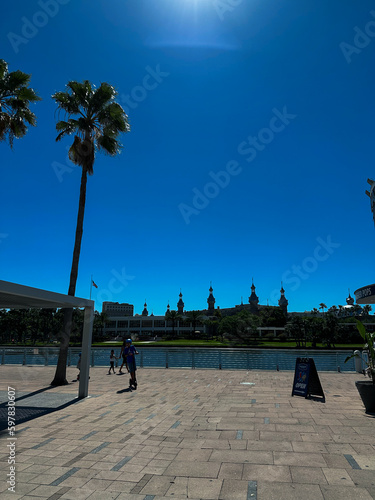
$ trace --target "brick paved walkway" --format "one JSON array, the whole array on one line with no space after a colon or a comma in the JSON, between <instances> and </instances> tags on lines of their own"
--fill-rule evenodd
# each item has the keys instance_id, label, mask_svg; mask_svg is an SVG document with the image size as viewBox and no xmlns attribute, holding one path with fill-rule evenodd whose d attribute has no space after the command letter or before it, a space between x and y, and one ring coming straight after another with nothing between
<instances>
[{"instance_id":1,"label":"brick paved walkway","mask_svg":"<svg viewBox=\"0 0 375 500\"><path fill-rule=\"evenodd\" d=\"M0 391L7 391L8 384L17 389L17 396L24 396L16 403L24 418L47 410L46 414L18 424L16 436L16 493L7 492L6 475L9 471L9 436L5 430L0 434L0 499L143 500L175 499L270 500L369 500L375 498L375 416L366 415L354 384L355 380L362 378L360 374L318 373L327 399L325 403L291 396L293 372L140 369L138 373L139 389L128 393L128 375L107 375L107 368L91 368L90 397L76 403L77 382L58 388L47 388L54 375L54 367L0 366ZM73 381L77 372L76 368L68 368L68 379ZM0 402L7 393L1 392ZM36 391L35 396L23 397Z\"/></svg>"}]
</instances>

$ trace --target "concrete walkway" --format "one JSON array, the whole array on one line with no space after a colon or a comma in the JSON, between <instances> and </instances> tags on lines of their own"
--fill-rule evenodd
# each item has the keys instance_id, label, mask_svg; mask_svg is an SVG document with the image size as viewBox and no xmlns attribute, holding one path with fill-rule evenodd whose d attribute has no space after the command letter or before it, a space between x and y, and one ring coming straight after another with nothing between
<instances>
[{"instance_id":1,"label":"concrete walkway","mask_svg":"<svg viewBox=\"0 0 375 500\"><path fill-rule=\"evenodd\" d=\"M16 429L16 481L15 493L7 491L6 474L10 473L9 457L11 448L6 446L14 441L6 429L0 433L0 499L101 500L218 499L227 500L366 500L375 499L375 416L366 414L353 382L364 377L358 374L318 373L327 399L325 403L291 396L293 372L138 369L139 390L128 392L128 375L108 375L106 367L91 368L90 397L78 402L75 397L78 391L77 381L65 387L49 388L55 369L51 367L0 366L0 401L6 401L8 385L17 390L16 414L21 420ZM68 379L74 381L77 372L76 368L68 368Z\"/></svg>"}]
</instances>

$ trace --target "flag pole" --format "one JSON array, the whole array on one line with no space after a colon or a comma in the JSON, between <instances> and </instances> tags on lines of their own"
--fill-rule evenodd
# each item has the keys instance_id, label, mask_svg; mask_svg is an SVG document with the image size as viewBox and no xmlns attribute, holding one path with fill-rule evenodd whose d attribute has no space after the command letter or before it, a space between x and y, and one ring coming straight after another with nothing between
<instances>
[{"instance_id":1,"label":"flag pole","mask_svg":"<svg viewBox=\"0 0 375 500\"><path fill-rule=\"evenodd\" d=\"M93 281L93 277L91 274L90 289L90 299L91 301L92 286Z\"/></svg>"}]
</instances>

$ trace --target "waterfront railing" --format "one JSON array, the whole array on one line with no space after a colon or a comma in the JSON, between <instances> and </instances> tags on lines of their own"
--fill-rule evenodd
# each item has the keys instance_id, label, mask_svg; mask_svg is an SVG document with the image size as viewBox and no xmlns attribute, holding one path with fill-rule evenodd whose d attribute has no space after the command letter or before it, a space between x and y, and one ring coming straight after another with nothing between
<instances>
[{"instance_id":1,"label":"waterfront railing","mask_svg":"<svg viewBox=\"0 0 375 500\"><path fill-rule=\"evenodd\" d=\"M355 371L355 363L354 358L345 363L345 359L352 354L351 350L340 351L330 350L308 350L225 348L197 348L149 347L145 348L137 347L139 354L136 359L138 367L151 368L177 368L200 369L247 370L276 370L280 371L295 370L296 357L313 358L318 371L337 371L342 372ZM0 347L0 361L2 365L23 365L56 366L59 352L59 347ZM112 347L91 348L90 362L91 366L109 366L109 357ZM73 347L68 350L67 366L73 366L77 364L79 353L82 349ZM115 349L115 355L119 355L119 349Z\"/></svg>"}]
</instances>

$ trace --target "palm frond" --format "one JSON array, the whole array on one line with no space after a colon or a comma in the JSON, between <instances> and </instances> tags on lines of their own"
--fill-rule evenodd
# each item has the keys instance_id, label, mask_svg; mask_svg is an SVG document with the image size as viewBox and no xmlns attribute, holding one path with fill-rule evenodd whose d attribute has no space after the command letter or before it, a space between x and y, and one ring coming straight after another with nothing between
<instances>
[{"instance_id":1,"label":"palm frond","mask_svg":"<svg viewBox=\"0 0 375 500\"><path fill-rule=\"evenodd\" d=\"M34 126L36 125L36 115L27 108L23 108L19 115L23 120L29 124L29 125Z\"/></svg>"},{"instance_id":2,"label":"palm frond","mask_svg":"<svg viewBox=\"0 0 375 500\"><path fill-rule=\"evenodd\" d=\"M58 104L58 108L62 110L68 114L68 115L75 114L79 113L79 105L76 100L73 96L66 92L56 92L56 93L52 95L52 97L56 102Z\"/></svg>"},{"instance_id":3,"label":"palm frond","mask_svg":"<svg viewBox=\"0 0 375 500\"><path fill-rule=\"evenodd\" d=\"M82 83L75 81L68 82L67 87L71 91L71 95L74 99L79 108L81 106L87 109L89 104L90 99L92 94L92 88L91 84L87 79Z\"/></svg>"},{"instance_id":4,"label":"palm frond","mask_svg":"<svg viewBox=\"0 0 375 500\"><path fill-rule=\"evenodd\" d=\"M28 85L30 80L31 76L19 70L17 70L8 74L7 84L10 89L15 89L23 87Z\"/></svg>"},{"instance_id":5,"label":"palm frond","mask_svg":"<svg viewBox=\"0 0 375 500\"><path fill-rule=\"evenodd\" d=\"M56 138L56 142L57 142L67 135L70 135L76 132L79 128L77 120L71 119L67 120L69 121L59 121L56 125L56 130L60 132Z\"/></svg>"},{"instance_id":6,"label":"palm frond","mask_svg":"<svg viewBox=\"0 0 375 500\"><path fill-rule=\"evenodd\" d=\"M114 131L126 133L130 130L130 126L128 121L128 117L123 109L117 102L113 102L100 111L97 115L97 119L102 125L106 127L111 126Z\"/></svg>"},{"instance_id":7,"label":"palm frond","mask_svg":"<svg viewBox=\"0 0 375 500\"><path fill-rule=\"evenodd\" d=\"M30 102L40 101L41 99L32 88L28 87L22 87L17 94L18 99L25 101Z\"/></svg>"},{"instance_id":8,"label":"palm frond","mask_svg":"<svg viewBox=\"0 0 375 500\"><path fill-rule=\"evenodd\" d=\"M108 134L102 134L97 140L97 144L98 150L110 156L114 156L119 153L120 153L121 149L121 146L119 142L112 136Z\"/></svg>"},{"instance_id":9,"label":"palm frond","mask_svg":"<svg viewBox=\"0 0 375 500\"><path fill-rule=\"evenodd\" d=\"M5 60L1 59L0 60L0 80L3 80L5 76L8 72L8 65Z\"/></svg>"},{"instance_id":10,"label":"palm frond","mask_svg":"<svg viewBox=\"0 0 375 500\"><path fill-rule=\"evenodd\" d=\"M110 84L104 82L100 86L95 92L92 96L90 104L93 113L99 113L103 108L105 106L114 99L117 93L113 86L109 85Z\"/></svg>"}]
</instances>

